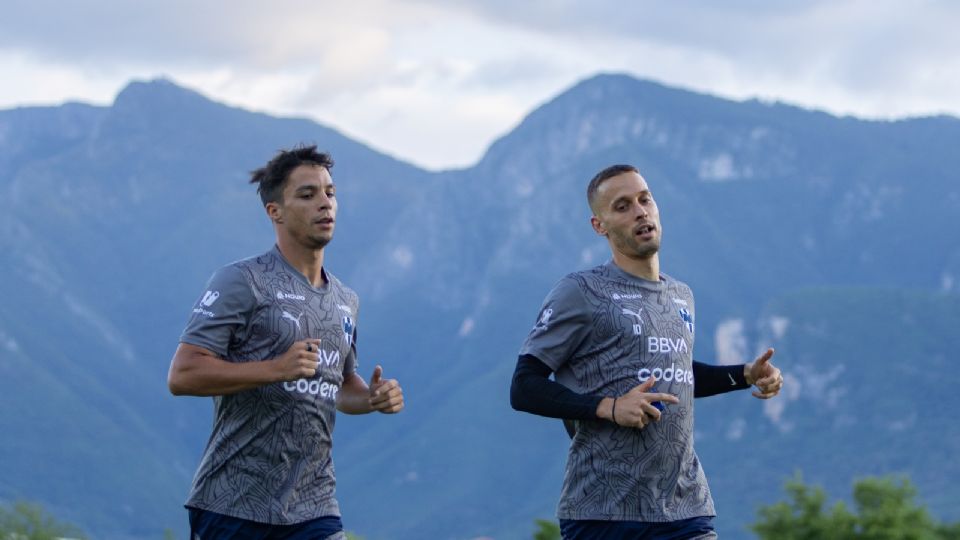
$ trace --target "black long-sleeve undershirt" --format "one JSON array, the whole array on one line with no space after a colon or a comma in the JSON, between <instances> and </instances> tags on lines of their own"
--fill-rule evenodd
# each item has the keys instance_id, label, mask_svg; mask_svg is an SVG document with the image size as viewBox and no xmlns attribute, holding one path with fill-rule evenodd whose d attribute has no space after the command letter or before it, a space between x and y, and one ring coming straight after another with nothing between
<instances>
[{"instance_id":1,"label":"black long-sleeve undershirt","mask_svg":"<svg viewBox=\"0 0 960 540\"><path fill-rule=\"evenodd\" d=\"M597 420L596 409L604 396L576 393L565 386L550 379L552 369L533 355L520 355L512 381L510 395L511 406L516 410L554 418L577 420ZM706 364L693 361L694 398L706 397L735 390L749 388L743 373L743 365L721 366Z\"/></svg>"},{"instance_id":2,"label":"black long-sleeve undershirt","mask_svg":"<svg viewBox=\"0 0 960 540\"><path fill-rule=\"evenodd\" d=\"M732 391L751 388L744 377L744 364L730 365L716 365L693 361L694 383L694 398L707 397Z\"/></svg>"},{"instance_id":3,"label":"black long-sleeve undershirt","mask_svg":"<svg viewBox=\"0 0 960 540\"><path fill-rule=\"evenodd\" d=\"M565 386L550 379L552 369L533 355L520 355L512 381L510 395L511 406L516 410L555 418L588 420L597 418L596 410L603 396L576 393Z\"/></svg>"}]
</instances>

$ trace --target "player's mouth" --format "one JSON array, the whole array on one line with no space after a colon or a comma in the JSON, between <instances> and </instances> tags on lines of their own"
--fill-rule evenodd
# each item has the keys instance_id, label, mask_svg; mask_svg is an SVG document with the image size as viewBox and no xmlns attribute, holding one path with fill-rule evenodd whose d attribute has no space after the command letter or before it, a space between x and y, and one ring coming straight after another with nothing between
<instances>
[{"instance_id":1,"label":"player's mouth","mask_svg":"<svg viewBox=\"0 0 960 540\"><path fill-rule=\"evenodd\" d=\"M643 238L652 238L656 230L655 225L651 224L644 224L639 226L634 229L634 234Z\"/></svg>"},{"instance_id":2,"label":"player's mouth","mask_svg":"<svg viewBox=\"0 0 960 540\"><path fill-rule=\"evenodd\" d=\"M319 225L322 227L332 227L335 222L334 218L330 217L321 217L313 220L314 225Z\"/></svg>"}]
</instances>

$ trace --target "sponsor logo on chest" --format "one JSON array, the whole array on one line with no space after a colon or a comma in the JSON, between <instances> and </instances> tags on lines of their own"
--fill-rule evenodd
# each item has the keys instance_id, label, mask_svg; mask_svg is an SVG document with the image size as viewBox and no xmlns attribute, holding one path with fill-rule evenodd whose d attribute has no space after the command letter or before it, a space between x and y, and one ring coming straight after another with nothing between
<instances>
[{"instance_id":1,"label":"sponsor logo on chest","mask_svg":"<svg viewBox=\"0 0 960 540\"><path fill-rule=\"evenodd\" d=\"M648 336L647 341L647 352L652 353L685 353L690 350L685 339L681 338L674 339L667 337Z\"/></svg>"},{"instance_id":2,"label":"sponsor logo on chest","mask_svg":"<svg viewBox=\"0 0 960 540\"><path fill-rule=\"evenodd\" d=\"M312 379L301 378L295 381L287 381L283 383L284 390L290 392L315 396L326 400L335 401L340 388L339 384L326 380L322 375ZM341 358L339 350L329 351L321 347L317 352L318 368L318 376L321 368L332 368L335 370L339 369Z\"/></svg>"},{"instance_id":3,"label":"sponsor logo on chest","mask_svg":"<svg viewBox=\"0 0 960 540\"><path fill-rule=\"evenodd\" d=\"M638 379L641 383L647 380L652 376L658 381L684 383L690 385L694 385L694 378L692 370L686 370L676 366L676 363L671 363L669 367L665 368L660 367L648 368L641 368L638 372Z\"/></svg>"},{"instance_id":4,"label":"sponsor logo on chest","mask_svg":"<svg viewBox=\"0 0 960 540\"><path fill-rule=\"evenodd\" d=\"M277 291L276 296L277 300L292 300L305 301L306 299L305 295L300 295L292 293L289 293L281 291Z\"/></svg>"}]
</instances>

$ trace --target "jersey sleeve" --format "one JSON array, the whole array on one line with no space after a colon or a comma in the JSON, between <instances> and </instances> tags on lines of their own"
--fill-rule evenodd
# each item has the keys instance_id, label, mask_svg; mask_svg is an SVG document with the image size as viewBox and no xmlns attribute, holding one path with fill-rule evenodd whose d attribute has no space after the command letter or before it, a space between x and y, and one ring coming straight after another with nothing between
<instances>
[{"instance_id":1,"label":"jersey sleeve","mask_svg":"<svg viewBox=\"0 0 960 540\"><path fill-rule=\"evenodd\" d=\"M217 271L209 280L205 291L195 304L188 322L180 338L180 342L206 348L222 357L226 357L230 344L238 329L247 324L256 305L256 299L252 289L242 270L235 266L226 266Z\"/></svg>"},{"instance_id":2,"label":"jersey sleeve","mask_svg":"<svg viewBox=\"0 0 960 540\"><path fill-rule=\"evenodd\" d=\"M568 276L561 280L550 292L544 301L535 324L521 347L519 354L534 356L555 371L576 355L590 333L592 317L579 284L575 278Z\"/></svg>"}]
</instances>

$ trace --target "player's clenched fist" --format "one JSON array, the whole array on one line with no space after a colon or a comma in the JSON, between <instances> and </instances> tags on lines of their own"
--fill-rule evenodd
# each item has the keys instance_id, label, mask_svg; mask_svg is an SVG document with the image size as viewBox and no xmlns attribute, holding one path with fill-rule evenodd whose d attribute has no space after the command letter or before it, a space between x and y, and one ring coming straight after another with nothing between
<instances>
[{"instance_id":1,"label":"player's clenched fist","mask_svg":"<svg viewBox=\"0 0 960 540\"><path fill-rule=\"evenodd\" d=\"M371 409L383 413L391 414L399 412L404 406L403 396L401 387L396 379L382 379L382 367L378 365L375 368L371 378L369 386L370 394L369 402Z\"/></svg>"},{"instance_id":2,"label":"player's clenched fist","mask_svg":"<svg viewBox=\"0 0 960 540\"><path fill-rule=\"evenodd\" d=\"M654 403L658 402L662 404L668 403L675 404L680 402L675 395L664 393L648 393L657 380L652 376L645 381L628 392L616 398L611 413L611 419L619 425L626 427L643 428L653 422L660 421L661 411Z\"/></svg>"},{"instance_id":3,"label":"player's clenched fist","mask_svg":"<svg viewBox=\"0 0 960 540\"><path fill-rule=\"evenodd\" d=\"M274 360L275 365L280 381L294 381L303 378L312 378L316 373L318 366L318 352L321 340L316 338L296 342L282 355Z\"/></svg>"}]
</instances>

